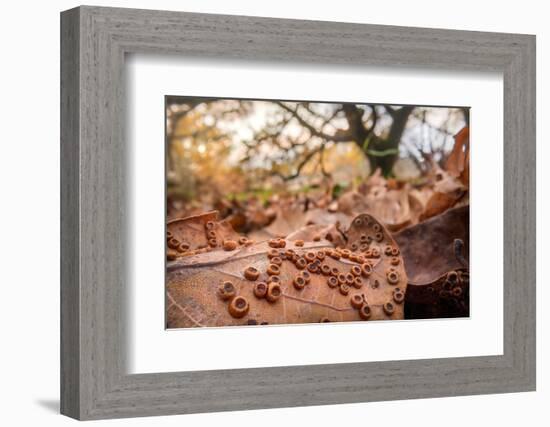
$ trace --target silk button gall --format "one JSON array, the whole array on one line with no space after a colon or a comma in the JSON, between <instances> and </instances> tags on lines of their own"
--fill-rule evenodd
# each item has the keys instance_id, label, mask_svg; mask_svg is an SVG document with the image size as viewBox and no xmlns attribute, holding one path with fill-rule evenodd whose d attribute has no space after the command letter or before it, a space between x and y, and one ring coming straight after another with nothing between
<instances>
[{"instance_id":1,"label":"silk button gall","mask_svg":"<svg viewBox=\"0 0 550 427\"><path fill-rule=\"evenodd\" d=\"M235 318L242 318L248 313L249 309L249 304L246 298L242 296L237 296L232 299L229 305L228 310L231 316Z\"/></svg>"},{"instance_id":2,"label":"silk button gall","mask_svg":"<svg viewBox=\"0 0 550 427\"><path fill-rule=\"evenodd\" d=\"M260 274L260 273L255 267L249 266L244 271L244 277L248 280L252 281L257 280Z\"/></svg>"}]
</instances>

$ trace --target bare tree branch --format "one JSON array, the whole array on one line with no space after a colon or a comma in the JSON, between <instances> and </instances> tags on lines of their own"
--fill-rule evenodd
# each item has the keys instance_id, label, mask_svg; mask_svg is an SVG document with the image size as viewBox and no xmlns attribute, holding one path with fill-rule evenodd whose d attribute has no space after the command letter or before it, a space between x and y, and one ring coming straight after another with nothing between
<instances>
[{"instance_id":1,"label":"bare tree branch","mask_svg":"<svg viewBox=\"0 0 550 427\"><path fill-rule=\"evenodd\" d=\"M288 112L291 113L294 118L314 136L321 138L326 141L337 142L351 142L352 140L351 135L344 133L337 135L333 135L327 134L317 129L309 123L298 113L298 109L294 109L285 105L283 102L277 101L275 103Z\"/></svg>"}]
</instances>

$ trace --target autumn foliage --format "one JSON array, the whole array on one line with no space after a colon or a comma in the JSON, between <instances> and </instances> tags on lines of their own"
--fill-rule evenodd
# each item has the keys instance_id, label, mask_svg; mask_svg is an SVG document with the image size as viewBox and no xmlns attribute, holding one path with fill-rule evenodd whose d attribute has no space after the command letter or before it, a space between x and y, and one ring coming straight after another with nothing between
<instances>
[{"instance_id":1,"label":"autumn foliage","mask_svg":"<svg viewBox=\"0 0 550 427\"><path fill-rule=\"evenodd\" d=\"M409 155L392 152L390 172L380 167L372 171L368 153L354 140L336 139L345 132L337 128L331 133L323 122L299 123L308 116L296 116L307 110L290 103L262 107L266 122L249 136L265 142L258 144L247 141L241 124L233 129L235 122L259 113L244 102L211 103L196 99L194 105L188 100L182 109L168 106L167 177L168 183L166 252L167 260L167 328L403 319L469 316L469 131L465 124L438 150L424 152L414 162ZM371 129L370 140L377 139L380 151L401 108L372 106L371 119L365 121L365 130ZM277 160L279 150L270 148L272 144L284 144L285 132L294 135L288 146L298 150L295 158ZM336 123L344 128L350 108L319 108L328 118L342 116ZM411 107L400 135L400 141L417 131L414 119L417 109ZM302 143L297 131L312 126ZM261 150L265 150L270 162L262 161ZM377 130L380 122L388 124L388 129ZM288 131L291 121L295 121L294 130ZM398 170L408 163L409 171ZM281 129L277 123L288 123Z\"/></svg>"}]
</instances>

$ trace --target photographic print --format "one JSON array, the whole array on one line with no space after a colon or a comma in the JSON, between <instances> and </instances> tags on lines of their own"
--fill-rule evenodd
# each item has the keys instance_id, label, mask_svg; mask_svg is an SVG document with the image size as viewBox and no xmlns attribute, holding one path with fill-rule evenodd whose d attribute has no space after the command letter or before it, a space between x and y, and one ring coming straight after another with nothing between
<instances>
[{"instance_id":1,"label":"photographic print","mask_svg":"<svg viewBox=\"0 0 550 427\"><path fill-rule=\"evenodd\" d=\"M267 325L462 317L469 317L469 136L470 108L463 106L437 106L283 100L237 99L165 96L166 198L166 328L261 326Z\"/></svg>"}]
</instances>

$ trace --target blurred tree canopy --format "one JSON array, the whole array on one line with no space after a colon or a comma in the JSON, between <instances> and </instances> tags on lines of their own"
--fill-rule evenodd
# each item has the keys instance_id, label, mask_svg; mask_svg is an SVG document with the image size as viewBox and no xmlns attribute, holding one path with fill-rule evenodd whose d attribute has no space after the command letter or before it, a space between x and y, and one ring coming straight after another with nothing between
<instances>
[{"instance_id":1,"label":"blurred tree canopy","mask_svg":"<svg viewBox=\"0 0 550 427\"><path fill-rule=\"evenodd\" d=\"M188 200L198 195L218 198L230 194L237 198L239 193L297 186L302 190L323 180L349 185L380 169L383 175L413 178L425 174L434 163L443 164L452 150L453 136L469 122L469 108L379 105L375 104L263 101L204 98L166 97L167 177L169 196Z\"/></svg>"}]
</instances>

